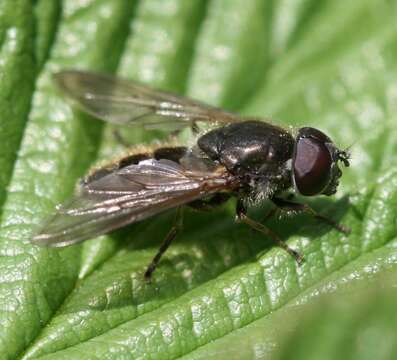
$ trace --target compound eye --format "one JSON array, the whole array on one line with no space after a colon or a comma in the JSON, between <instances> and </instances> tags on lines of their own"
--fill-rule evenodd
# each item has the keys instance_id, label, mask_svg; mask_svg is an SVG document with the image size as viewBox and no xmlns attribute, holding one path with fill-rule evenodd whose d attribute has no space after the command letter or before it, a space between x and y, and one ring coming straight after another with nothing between
<instances>
[{"instance_id":1,"label":"compound eye","mask_svg":"<svg viewBox=\"0 0 397 360\"><path fill-rule=\"evenodd\" d=\"M307 196L315 195L321 193L328 185L331 179L331 169L333 162L330 152L324 143L316 139L307 137L297 139L292 167L295 185L300 194Z\"/></svg>"}]
</instances>

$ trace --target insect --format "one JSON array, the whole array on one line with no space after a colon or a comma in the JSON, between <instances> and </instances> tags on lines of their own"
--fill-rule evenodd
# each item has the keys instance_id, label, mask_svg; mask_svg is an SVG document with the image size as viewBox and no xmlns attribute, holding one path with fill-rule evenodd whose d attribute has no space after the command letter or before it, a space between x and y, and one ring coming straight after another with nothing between
<instances>
[{"instance_id":1,"label":"insect","mask_svg":"<svg viewBox=\"0 0 397 360\"><path fill-rule=\"evenodd\" d=\"M107 122L128 125L141 125L152 128L170 125L175 128L191 127L196 128L197 123L204 122L217 126L200 136L193 147L179 146L160 146L150 151L132 153L117 162L94 171L82 181L74 197L68 202L58 207L55 213L32 239L33 243L58 247L70 245L150 217L169 209L176 209L175 222L146 271L145 278L150 279L163 254L182 228L182 211L185 206L205 210L218 206L232 197L236 198L236 219L269 237L301 263L302 256L286 244L267 226L247 216L247 209L251 203L269 200L279 209L289 212L306 212L336 228L339 232L348 233L349 229L316 212L307 205L292 201L287 194L290 189L303 196L332 195L336 192L342 174L339 163L349 166L349 154L335 146L331 139L318 129L307 127L300 128L295 135L282 128L263 121L242 118L232 113L186 98L107 75L71 70L54 74L55 82L65 95L84 111Z\"/></svg>"}]
</instances>

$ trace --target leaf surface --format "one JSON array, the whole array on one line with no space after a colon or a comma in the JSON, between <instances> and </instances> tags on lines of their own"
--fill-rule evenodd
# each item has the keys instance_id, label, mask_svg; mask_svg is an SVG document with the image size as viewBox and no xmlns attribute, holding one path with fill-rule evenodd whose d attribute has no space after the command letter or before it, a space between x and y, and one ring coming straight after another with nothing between
<instances>
[{"instance_id":1,"label":"leaf surface","mask_svg":"<svg viewBox=\"0 0 397 360\"><path fill-rule=\"evenodd\" d=\"M5 0L0 7L0 76L7 80L0 83L0 141L11 145L2 146L0 188L1 220L0 239L0 348L5 358L88 359L119 358L188 359L215 359L271 358L295 329L297 308L310 303L321 294L341 289L353 292L357 284L370 284L375 275L389 272L395 268L397 189L396 164L397 44L396 5L388 0L359 2L302 0L262 1L224 0L183 2L175 0L150 1L100 0L50 2ZM51 81L51 74L64 67L114 72L161 88L175 91L252 116L271 117L274 122L295 127L306 125L323 129L342 147L352 146L352 166L345 170L339 197L332 199L314 199L311 205L353 229L348 238L305 216L268 222L270 226L305 256L305 263L299 268L291 257L242 225L234 224L232 206L210 214L188 212L184 231L163 259L152 284L145 283L142 274L170 226L173 214L165 214L77 246L61 249L33 247L29 242L31 234L56 204L71 196L76 180L93 164L121 153L124 149L114 140L112 128L72 110L57 93ZM152 141L161 134L134 129L120 131L132 143ZM192 143L189 133L181 136ZM12 38L15 27L20 37Z\"/></svg>"}]
</instances>

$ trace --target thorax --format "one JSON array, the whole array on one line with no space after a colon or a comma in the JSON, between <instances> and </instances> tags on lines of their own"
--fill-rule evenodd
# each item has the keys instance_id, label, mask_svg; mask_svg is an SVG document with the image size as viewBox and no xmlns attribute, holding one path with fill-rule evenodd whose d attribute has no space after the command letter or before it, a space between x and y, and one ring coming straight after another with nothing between
<instances>
[{"instance_id":1,"label":"thorax","mask_svg":"<svg viewBox=\"0 0 397 360\"><path fill-rule=\"evenodd\" d=\"M286 189L291 185L290 174L290 161L293 155L294 139L290 133L286 130L268 123L252 120L231 124L208 132L198 139L198 146L209 158L222 164L233 174L240 177L242 182L252 189L269 193L279 192Z\"/></svg>"}]
</instances>

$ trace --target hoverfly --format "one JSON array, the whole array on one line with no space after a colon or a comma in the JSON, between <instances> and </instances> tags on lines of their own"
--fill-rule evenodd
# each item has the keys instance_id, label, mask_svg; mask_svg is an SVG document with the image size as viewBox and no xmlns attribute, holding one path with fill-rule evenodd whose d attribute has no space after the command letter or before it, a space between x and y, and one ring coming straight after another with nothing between
<instances>
[{"instance_id":1,"label":"hoverfly","mask_svg":"<svg viewBox=\"0 0 397 360\"><path fill-rule=\"evenodd\" d=\"M186 206L198 209L208 209L218 206L232 197L237 198L236 219L269 237L294 257L300 264L302 256L287 245L265 225L248 217L247 210L249 204L269 199L277 208L289 212L307 212L344 233L348 233L349 229L317 213L307 205L292 201L286 194L291 189L304 196L331 195L336 192L342 173L338 165L340 161L349 167L349 153L337 148L329 137L319 130L309 127L300 128L296 135L278 126L259 120L242 118L237 115L196 101L125 80L102 74L70 70L54 74L55 82L64 94L85 112L110 123L129 125L139 124L150 128L167 125L180 128L188 126L196 128L197 123L204 122L217 126L200 136L193 147L179 146L160 146L150 151L133 153L110 165L96 170L81 181L78 191L70 201L58 207L56 212L32 239L33 243L59 247L70 245L150 217L169 209L177 209L175 223L165 238L158 252L146 269L145 278L149 279L164 253L181 229L182 208Z\"/></svg>"}]
</instances>

